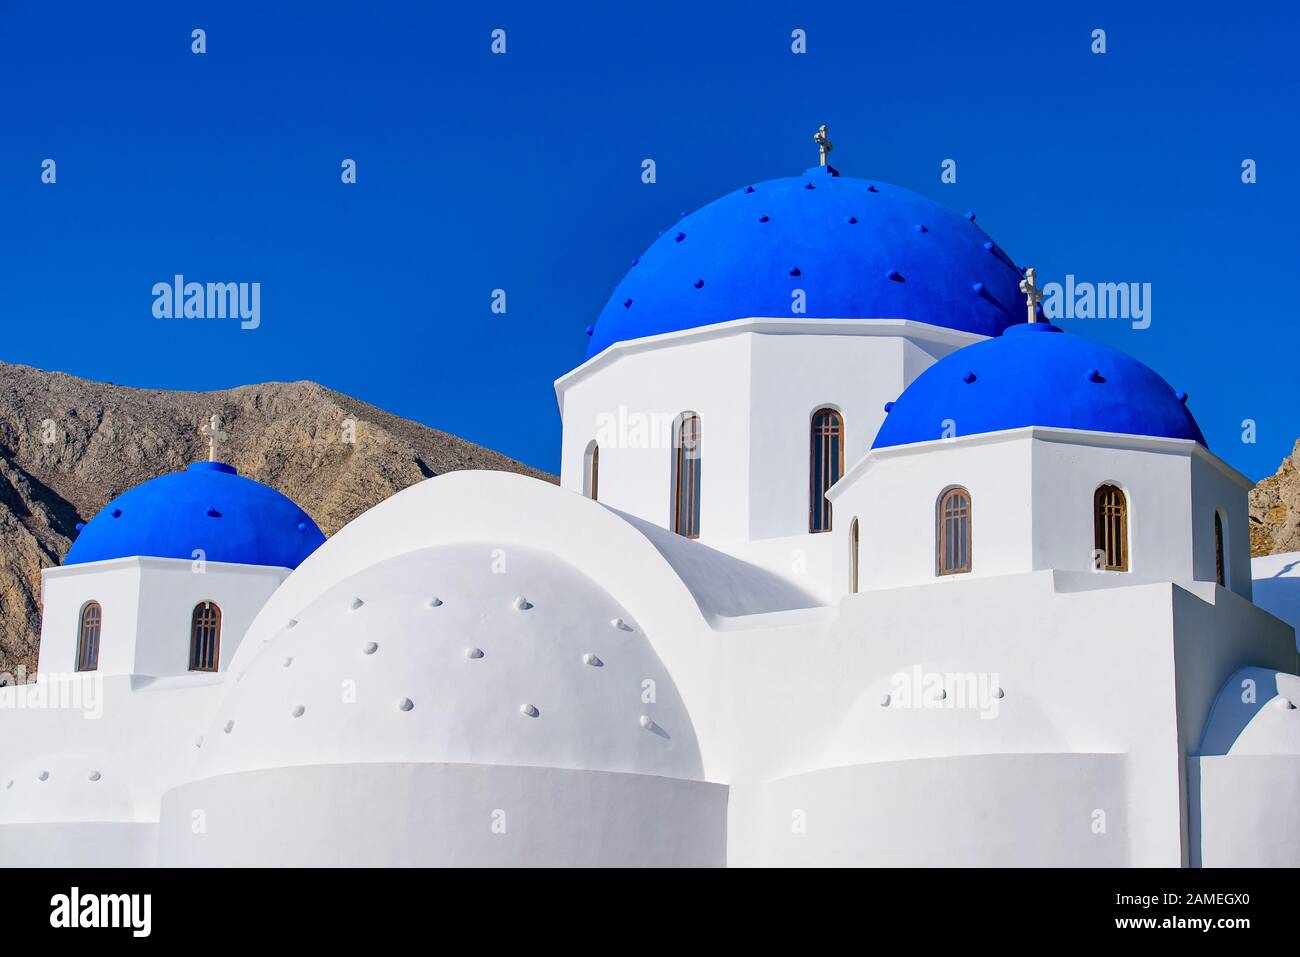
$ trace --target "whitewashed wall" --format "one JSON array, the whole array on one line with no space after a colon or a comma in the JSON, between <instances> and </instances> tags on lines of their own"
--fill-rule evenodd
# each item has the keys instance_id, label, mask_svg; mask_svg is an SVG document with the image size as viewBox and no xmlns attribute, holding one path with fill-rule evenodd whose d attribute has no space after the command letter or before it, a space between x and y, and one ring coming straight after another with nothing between
<instances>
[{"instance_id":1,"label":"whitewashed wall","mask_svg":"<svg viewBox=\"0 0 1300 957\"><path fill-rule=\"evenodd\" d=\"M102 611L98 669L102 674L129 674L133 672L139 623L139 562L135 559L120 559L104 562L42 569L42 624L37 671L48 674L67 674L75 671L80 619L83 607L91 601L99 602Z\"/></svg>"},{"instance_id":2,"label":"whitewashed wall","mask_svg":"<svg viewBox=\"0 0 1300 957\"><path fill-rule=\"evenodd\" d=\"M1224 536L1226 587L1249 601L1253 599L1248 493L1252 484L1247 479L1212 456L1195 457L1191 465L1192 497L1189 519L1192 529L1194 555L1193 570L1195 580L1212 581L1216 580L1213 518L1217 509L1221 514Z\"/></svg>"},{"instance_id":3,"label":"whitewashed wall","mask_svg":"<svg viewBox=\"0 0 1300 957\"><path fill-rule=\"evenodd\" d=\"M1213 514L1216 508L1224 510L1230 588L1249 599L1249 537L1233 531L1245 528L1246 495L1250 482L1193 442L1032 428L875 450L834 488L830 496L844 521L836 524L834 591L848 592L851 548L847 520L856 514L860 524L860 589L892 588L936 578L936 513L939 496L952 485L964 486L972 496L972 576L988 576L1042 569L1093 570L1095 489L1113 483L1125 491L1128 507L1129 572L1099 572L1103 577L1126 574L1136 579L1184 582L1214 580Z\"/></svg>"},{"instance_id":4,"label":"whitewashed wall","mask_svg":"<svg viewBox=\"0 0 1300 957\"><path fill-rule=\"evenodd\" d=\"M1257 557L1250 559L1250 572L1252 579L1252 599L1258 605L1296 629L1300 629L1300 552L1290 552Z\"/></svg>"},{"instance_id":5,"label":"whitewashed wall","mask_svg":"<svg viewBox=\"0 0 1300 957\"><path fill-rule=\"evenodd\" d=\"M37 683L0 689L0 727L5 745L0 750L0 866L134 866L156 862L157 824L162 793L188 778L196 752L195 740L220 691L221 675L205 674L152 679L93 673L75 677L40 677Z\"/></svg>"},{"instance_id":6,"label":"whitewashed wall","mask_svg":"<svg viewBox=\"0 0 1300 957\"><path fill-rule=\"evenodd\" d=\"M287 568L210 562L197 566L186 560L148 558L125 558L99 562L43 569L43 615L39 668L41 674L66 674L75 670L81 608L89 601L98 601L103 608L98 671L105 675L129 674L155 676L186 674L189 665L191 615L197 603L215 600L222 613L219 669L229 662L253 619L289 572Z\"/></svg>"},{"instance_id":7,"label":"whitewashed wall","mask_svg":"<svg viewBox=\"0 0 1300 957\"><path fill-rule=\"evenodd\" d=\"M720 704L732 721L724 727L725 779L730 785L729 852L732 864L1112 864L1177 866L1186 863L1189 820L1185 759L1209 714L1215 688L1246 661L1293 667L1293 642L1289 628L1228 592L1198 582L1195 594L1177 586L1082 572L1038 572L992 577L961 576L910 587L847 596L829 623L809 612L803 624L773 615L767 624L721 634L716 673L726 676ZM899 698L916 673L941 677L949 697L920 708ZM962 703L971 678L1003 690L1003 696ZM960 836L955 821L985 820L986 828ZM802 810L807 829L791 830ZM1021 800L1031 786L1040 801Z\"/></svg>"},{"instance_id":8,"label":"whitewashed wall","mask_svg":"<svg viewBox=\"0 0 1300 957\"><path fill-rule=\"evenodd\" d=\"M726 786L655 776L550 768L456 764L374 763L286 768L209 778L170 792L164 802L158 858L163 866L222 866L683 867L717 867L726 864ZM207 831L196 834L190 824L195 810L209 809Z\"/></svg>"},{"instance_id":9,"label":"whitewashed wall","mask_svg":"<svg viewBox=\"0 0 1300 957\"><path fill-rule=\"evenodd\" d=\"M982 337L900 320L824 320L748 319L618 344L556 382L563 423L561 486L581 492L585 487L584 462L602 413L653 413L669 420L686 409L700 414L702 422L702 541L721 546L808 533L810 417L824 405L840 410L846 422L846 468L867 451L883 417L883 407L935 359ZM605 504L671 528L673 450L669 446L655 449L601 448L599 497Z\"/></svg>"},{"instance_id":10,"label":"whitewashed wall","mask_svg":"<svg viewBox=\"0 0 1300 957\"><path fill-rule=\"evenodd\" d=\"M849 592L850 521L855 516L859 523L859 587L862 591L934 582L936 578L936 515L938 498L950 486L963 486L971 495L972 576L984 577L1032 570L1034 539L1031 450L1029 442L989 442L986 436L874 451L829 494L840 520L834 533L839 545L833 552L836 591L841 594Z\"/></svg>"}]
</instances>

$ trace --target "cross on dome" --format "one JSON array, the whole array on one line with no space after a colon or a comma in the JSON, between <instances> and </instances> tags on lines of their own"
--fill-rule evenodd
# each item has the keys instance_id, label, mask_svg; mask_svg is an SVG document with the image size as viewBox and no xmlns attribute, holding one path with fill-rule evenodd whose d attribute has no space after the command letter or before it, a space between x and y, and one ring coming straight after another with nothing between
<instances>
[{"instance_id":1,"label":"cross on dome","mask_svg":"<svg viewBox=\"0 0 1300 957\"><path fill-rule=\"evenodd\" d=\"M819 165L824 167L828 165L828 154L832 150L833 146L828 137L827 124L821 124L814 135L814 140L819 148Z\"/></svg>"},{"instance_id":2,"label":"cross on dome","mask_svg":"<svg viewBox=\"0 0 1300 957\"><path fill-rule=\"evenodd\" d=\"M1025 277L1019 284L1020 291L1025 294L1026 298L1028 317L1027 322L1032 323L1036 322L1036 306L1043 301L1043 292L1036 284L1036 270L1032 267L1028 267L1025 273Z\"/></svg>"},{"instance_id":3,"label":"cross on dome","mask_svg":"<svg viewBox=\"0 0 1300 957\"><path fill-rule=\"evenodd\" d=\"M200 432L208 436L209 446L209 462L217 461L216 451L218 443L226 438L226 434L222 429L222 420L219 414L213 414L208 421L200 428Z\"/></svg>"}]
</instances>

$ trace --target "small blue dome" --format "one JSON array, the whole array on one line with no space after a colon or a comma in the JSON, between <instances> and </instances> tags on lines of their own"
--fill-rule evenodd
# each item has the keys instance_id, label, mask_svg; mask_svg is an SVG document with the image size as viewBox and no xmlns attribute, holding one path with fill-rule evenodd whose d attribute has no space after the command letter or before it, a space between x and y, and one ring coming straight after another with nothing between
<instances>
[{"instance_id":1,"label":"small blue dome","mask_svg":"<svg viewBox=\"0 0 1300 957\"><path fill-rule=\"evenodd\" d=\"M922 373L892 405L872 445L875 449L943 438L950 421L949 435L963 436L1036 426L1194 440L1204 446L1206 440L1186 405L1186 393L1178 393L1152 369L1121 351L1062 331L1053 325L1041 322L1010 327L1001 337L979 342L953 352Z\"/></svg>"},{"instance_id":2,"label":"small blue dome","mask_svg":"<svg viewBox=\"0 0 1300 957\"><path fill-rule=\"evenodd\" d=\"M1025 319L1024 297L1018 289L1022 271L974 222L974 214L958 215L924 197L895 186L839 176L819 166L801 176L773 180L736 190L676 222L631 267L593 326L587 357L595 356L614 343L748 317L859 319L906 319L989 336ZM805 290L807 311L797 315L791 308L795 289Z\"/></svg>"},{"instance_id":3,"label":"small blue dome","mask_svg":"<svg viewBox=\"0 0 1300 957\"><path fill-rule=\"evenodd\" d=\"M125 557L143 556L192 560L199 549L207 561L295 568L326 539L312 519L290 499L268 486L239 476L234 468L223 463L201 462L190 465L186 471L159 476L119 495L81 529L64 562L65 566Z\"/></svg>"}]
</instances>

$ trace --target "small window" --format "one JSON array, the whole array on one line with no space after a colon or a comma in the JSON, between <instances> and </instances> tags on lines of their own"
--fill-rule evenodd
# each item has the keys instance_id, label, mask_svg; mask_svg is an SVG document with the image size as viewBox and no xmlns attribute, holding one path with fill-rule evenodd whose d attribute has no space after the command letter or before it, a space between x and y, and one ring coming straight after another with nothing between
<instances>
[{"instance_id":1,"label":"small window","mask_svg":"<svg viewBox=\"0 0 1300 957\"><path fill-rule=\"evenodd\" d=\"M821 408L814 413L811 424L810 467L810 509L809 530L813 533L828 531L832 528L832 507L825 494L843 476L843 450L844 432L843 419L838 412L830 408Z\"/></svg>"},{"instance_id":2,"label":"small window","mask_svg":"<svg viewBox=\"0 0 1300 957\"><path fill-rule=\"evenodd\" d=\"M1129 568L1127 522L1127 505L1125 493L1115 485L1107 484L1099 487L1094 494L1094 527L1095 567L1100 570L1128 572Z\"/></svg>"},{"instance_id":3,"label":"small window","mask_svg":"<svg viewBox=\"0 0 1300 957\"><path fill-rule=\"evenodd\" d=\"M1221 514L1216 510L1214 517L1214 536L1216 581L1219 586L1226 587L1226 574L1224 540L1224 529Z\"/></svg>"},{"instance_id":4,"label":"small window","mask_svg":"<svg viewBox=\"0 0 1300 957\"><path fill-rule=\"evenodd\" d=\"M937 572L939 576L971 572L972 567L971 556L972 534L972 504L969 492L961 487L953 487L944 491L939 499L937 513Z\"/></svg>"},{"instance_id":5,"label":"small window","mask_svg":"<svg viewBox=\"0 0 1300 957\"><path fill-rule=\"evenodd\" d=\"M91 601L84 606L80 614L76 663L76 671L97 671L99 649L102 626L102 608L98 602Z\"/></svg>"},{"instance_id":6,"label":"small window","mask_svg":"<svg viewBox=\"0 0 1300 957\"><path fill-rule=\"evenodd\" d=\"M221 619L221 611L215 603L206 600L195 606L192 615L189 671L214 672L218 670Z\"/></svg>"},{"instance_id":7,"label":"small window","mask_svg":"<svg viewBox=\"0 0 1300 957\"><path fill-rule=\"evenodd\" d=\"M685 413L679 419L675 437L674 464L674 532L692 539L698 538L700 533L701 491L701 424L700 417L694 413Z\"/></svg>"},{"instance_id":8,"label":"small window","mask_svg":"<svg viewBox=\"0 0 1300 957\"><path fill-rule=\"evenodd\" d=\"M860 557L859 524L858 518L854 517L850 525L850 593L857 593L859 589L859 567Z\"/></svg>"}]
</instances>

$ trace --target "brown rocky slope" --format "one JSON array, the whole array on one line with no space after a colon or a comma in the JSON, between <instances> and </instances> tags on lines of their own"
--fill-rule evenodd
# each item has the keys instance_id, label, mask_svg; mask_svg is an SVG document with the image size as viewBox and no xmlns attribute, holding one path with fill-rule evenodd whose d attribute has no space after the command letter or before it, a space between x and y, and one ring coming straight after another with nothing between
<instances>
[{"instance_id":1,"label":"brown rocky slope","mask_svg":"<svg viewBox=\"0 0 1300 957\"><path fill-rule=\"evenodd\" d=\"M1298 440L1291 453L1284 459L1275 474L1260 481L1250 493L1249 513L1252 557L1283 552L1300 551L1300 442Z\"/></svg>"},{"instance_id":2,"label":"brown rocky slope","mask_svg":"<svg viewBox=\"0 0 1300 957\"><path fill-rule=\"evenodd\" d=\"M40 569L60 562L72 542L77 521L87 521L115 495L151 478L207 457L207 441L199 429L214 413L221 416L224 436L218 457L236 467L241 474L275 487L301 505L328 536L365 510L407 486L439 473L468 468L503 470L554 481L552 476L455 436L405 420L312 382L265 383L209 393L128 388L0 362L0 671L12 673L20 664L34 672L40 619Z\"/></svg>"}]
</instances>

